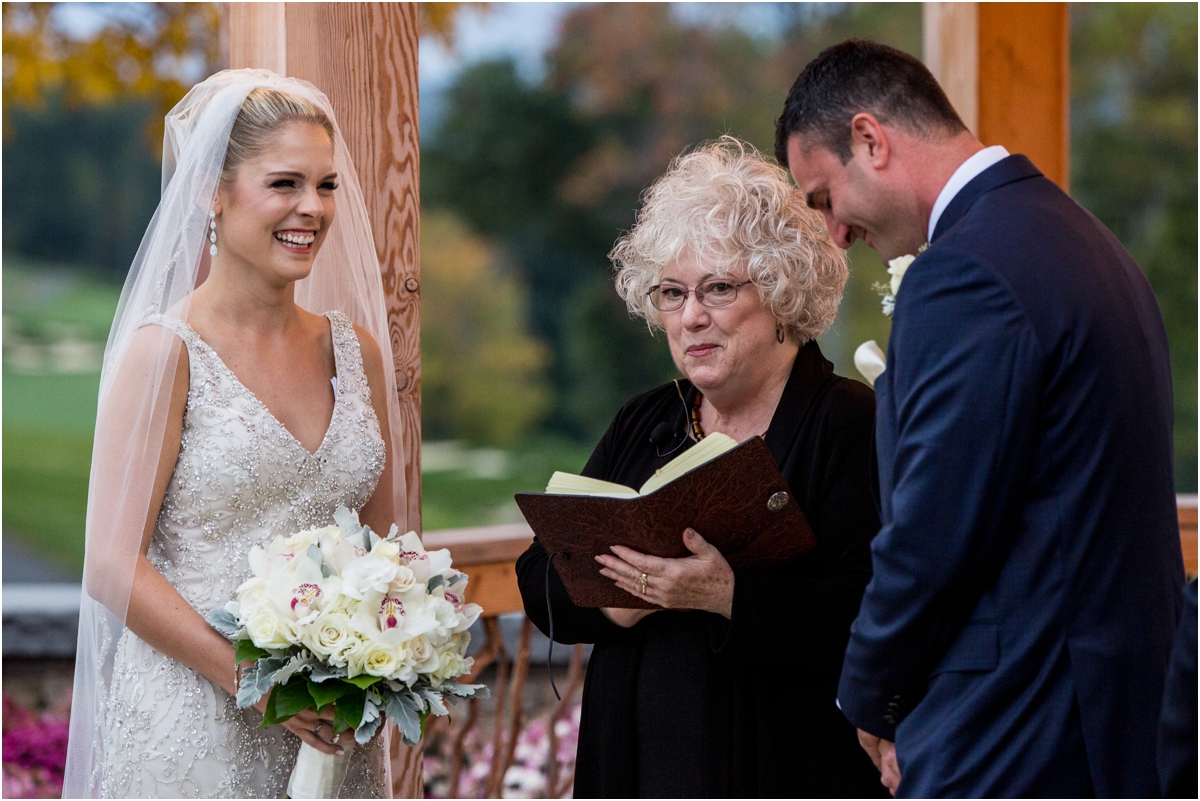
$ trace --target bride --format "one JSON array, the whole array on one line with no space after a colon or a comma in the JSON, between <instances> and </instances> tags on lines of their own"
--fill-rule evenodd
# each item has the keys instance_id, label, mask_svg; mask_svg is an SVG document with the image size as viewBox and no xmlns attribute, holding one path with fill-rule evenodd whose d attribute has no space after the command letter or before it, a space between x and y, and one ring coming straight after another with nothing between
<instances>
[{"instance_id":1,"label":"bride","mask_svg":"<svg viewBox=\"0 0 1200 801\"><path fill-rule=\"evenodd\" d=\"M308 83L257 70L228 70L193 88L166 119L162 199L129 273L105 354L89 496L83 602L64 797L282 797L301 741L330 754L342 751L331 725L332 713L303 712L282 725L261 728L263 700L253 709L237 709L234 648L203 619L206 611L225 604L249 575L248 551L276 536L332 523L336 508L347 505L377 532L406 520L402 470L395 467L399 413L380 275L363 198L327 98ZM371 797L390 795L386 738L355 748L342 796Z\"/></svg>"}]
</instances>

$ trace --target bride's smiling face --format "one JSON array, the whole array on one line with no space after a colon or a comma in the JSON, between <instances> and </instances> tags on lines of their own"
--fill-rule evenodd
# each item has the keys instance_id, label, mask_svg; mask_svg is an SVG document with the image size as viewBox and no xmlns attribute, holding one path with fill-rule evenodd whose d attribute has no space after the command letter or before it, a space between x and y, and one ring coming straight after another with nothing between
<instances>
[{"instance_id":1,"label":"bride's smiling face","mask_svg":"<svg viewBox=\"0 0 1200 801\"><path fill-rule=\"evenodd\" d=\"M242 162L232 180L220 184L215 205L218 240L214 266L227 265L236 269L247 269L274 284L285 284L305 278L311 272L313 261L334 218L337 182L332 141L322 126L307 122L293 122L281 126L274 134L272 144L255 157Z\"/></svg>"}]
</instances>

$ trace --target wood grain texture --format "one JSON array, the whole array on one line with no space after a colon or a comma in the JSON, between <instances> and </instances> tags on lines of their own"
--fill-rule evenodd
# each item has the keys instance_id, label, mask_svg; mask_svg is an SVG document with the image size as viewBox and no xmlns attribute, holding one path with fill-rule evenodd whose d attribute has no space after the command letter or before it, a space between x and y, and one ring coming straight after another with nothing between
<instances>
[{"instance_id":1,"label":"wood grain texture","mask_svg":"<svg viewBox=\"0 0 1200 801\"><path fill-rule=\"evenodd\" d=\"M228 43L230 68L258 68L271 70L281 75L287 75L286 50L285 3L270 2L258 3L224 3L226 9L222 19L228 23L228 35L224 38Z\"/></svg>"},{"instance_id":2,"label":"wood grain texture","mask_svg":"<svg viewBox=\"0 0 1200 801\"><path fill-rule=\"evenodd\" d=\"M417 6L413 3L289 3L287 7L287 59L290 76L307 79L329 96L360 179L373 231L386 301L401 413L400 432L393 432L405 457L403 465L408 501L407 528L420 531L420 497L419 201L418 54ZM393 736L391 754L394 797L423 797L423 747L408 748Z\"/></svg>"},{"instance_id":3,"label":"wood grain texture","mask_svg":"<svg viewBox=\"0 0 1200 801\"><path fill-rule=\"evenodd\" d=\"M330 97L357 170L372 223L387 304L401 414L400 438L406 458L403 466L408 497L408 528L420 532L420 426L419 211L418 20L416 3L288 3L287 8L287 61L290 75L311 81Z\"/></svg>"},{"instance_id":4,"label":"wood grain texture","mask_svg":"<svg viewBox=\"0 0 1200 801\"><path fill-rule=\"evenodd\" d=\"M513 612L525 612L517 581L515 570L515 560L471 565L464 571L470 576L464 601L478 604L484 608L489 618Z\"/></svg>"},{"instance_id":5,"label":"wood grain texture","mask_svg":"<svg viewBox=\"0 0 1200 801\"><path fill-rule=\"evenodd\" d=\"M978 136L979 51L979 32L978 3L968 2L959 3L925 2L923 6L923 61L936 78L967 128Z\"/></svg>"},{"instance_id":6,"label":"wood grain texture","mask_svg":"<svg viewBox=\"0 0 1200 801\"><path fill-rule=\"evenodd\" d=\"M422 539L427 550L446 548L450 550L454 565L459 568L484 563L502 561L514 561L532 544L533 532L526 522L485 527L444 530L424 533ZM494 614L485 607L487 614Z\"/></svg>"},{"instance_id":7,"label":"wood grain texture","mask_svg":"<svg viewBox=\"0 0 1200 801\"><path fill-rule=\"evenodd\" d=\"M1069 12L1067 3L979 3L979 45L979 138L985 145L1002 144L1011 152L1026 154L1046 176L1067 190L1069 175Z\"/></svg>"},{"instance_id":8,"label":"wood grain texture","mask_svg":"<svg viewBox=\"0 0 1200 801\"><path fill-rule=\"evenodd\" d=\"M1180 528L1181 545L1185 570L1188 576L1197 575L1199 562L1198 557L1198 520L1197 495L1178 495L1177 504Z\"/></svg>"}]
</instances>

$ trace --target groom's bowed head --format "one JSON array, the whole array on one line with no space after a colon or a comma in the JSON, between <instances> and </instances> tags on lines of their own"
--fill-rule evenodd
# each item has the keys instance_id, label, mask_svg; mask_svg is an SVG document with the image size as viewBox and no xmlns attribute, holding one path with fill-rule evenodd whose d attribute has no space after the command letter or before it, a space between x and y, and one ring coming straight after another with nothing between
<instances>
[{"instance_id":1,"label":"groom's bowed head","mask_svg":"<svg viewBox=\"0 0 1200 801\"><path fill-rule=\"evenodd\" d=\"M850 40L826 49L804 69L792 87L776 127L775 156L791 173L810 206L823 213L831 238L844 249L860 239L876 250L884 262L906 254L915 254L926 241L927 225L939 194L961 163L984 147L966 128L932 74L919 60L892 47L868 41Z\"/></svg>"}]
</instances>

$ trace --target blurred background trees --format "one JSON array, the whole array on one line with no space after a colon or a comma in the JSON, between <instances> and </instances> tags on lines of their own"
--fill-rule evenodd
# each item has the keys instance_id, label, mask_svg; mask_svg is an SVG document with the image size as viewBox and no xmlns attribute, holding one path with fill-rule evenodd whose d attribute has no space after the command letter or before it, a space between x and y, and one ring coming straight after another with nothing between
<instances>
[{"instance_id":1,"label":"blurred background trees","mask_svg":"<svg viewBox=\"0 0 1200 801\"><path fill-rule=\"evenodd\" d=\"M795 75L824 47L851 36L870 37L921 55L921 9L918 3L734 5L592 4L566 8L540 70L531 72L511 57L465 61L444 93L421 101L436 112L422 131L422 332L426 439L462 441L459 450L428 451L425 499L429 525L461 525L504 518L494 509L516 489L535 489L549 469L576 469L621 402L675 375L665 343L629 317L612 288L607 251L633 222L640 195L676 155L727 132L772 152L774 121ZM211 4L82 4L65 13L59 4L5 3L4 21L4 529L81 530L99 351L118 286L158 200L162 115L191 85L221 65L217 9ZM1072 6L1072 194L1120 237L1150 277L1167 322L1175 381L1177 489L1196 491L1197 9L1189 4L1088 4ZM857 245L839 320L820 345L842 373L853 377L852 349L867 338L885 344L889 325L870 286L885 275L873 251ZM423 37L450 44L470 15L502 14L478 4L423 4ZM449 470L497 488L448 483ZM71 318L53 317L70 298Z\"/></svg>"}]
</instances>

